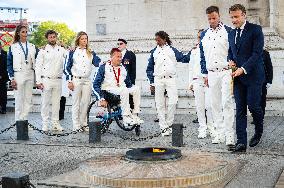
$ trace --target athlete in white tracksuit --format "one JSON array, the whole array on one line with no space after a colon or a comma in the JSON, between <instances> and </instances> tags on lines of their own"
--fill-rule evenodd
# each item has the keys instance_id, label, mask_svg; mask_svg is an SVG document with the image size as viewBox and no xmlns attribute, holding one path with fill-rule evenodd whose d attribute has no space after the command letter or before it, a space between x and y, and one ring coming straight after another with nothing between
<instances>
[{"instance_id":1,"label":"athlete in white tracksuit","mask_svg":"<svg viewBox=\"0 0 284 188\"><path fill-rule=\"evenodd\" d=\"M203 75L201 74L200 57L200 51L199 44L191 50L190 60L189 65L189 88L191 88L191 86L193 91L194 91L194 95L196 108L199 124L198 133L198 138L205 138L209 132L210 136L214 136L215 131L213 125L212 115L210 102L210 98L208 90L208 87L204 84ZM200 39L200 32L199 31L198 36Z\"/></svg>"},{"instance_id":2,"label":"athlete in white tracksuit","mask_svg":"<svg viewBox=\"0 0 284 188\"><path fill-rule=\"evenodd\" d=\"M37 50L35 46L27 41L27 26L19 25L16 29L14 39L14 43L10 46L7 59L7 67L12 87L16 90L14 91L15 101L15 121L24 120L28 120L28 114L32 105L32 91L34 83L34 69L35 59L37 54Z\"/></svg>"},{"instance_id":3,"label":"athlete in white tracksuit","mask_svg":"<svg viewBox=\"0 0 284 188\"><path fill-rule=\"evenodd\" d=\"M229 146L233 146L235 141L234 140L234 130L233 126L234 120L234 103L231 88L231 81L232 79L231 74L232 72L228 65L228 51L229 47L228 38L228 33L230 32L231 28L225 25L220 21L219 10L214 5L208 8L207 14L210 26L210 27L201 34L200 50L201 56L201 71L204 77L206 84L208 79L208 81L211 105L213 117L214 125L216 131L216 135L212 142L212 143L216 144L224 142Z\"/></svg>"},{"instance_id":4,"label":"athlete in white tracksuit","mask_svg":"<svg viewBox=\"0 0 284 188\"><path fill-rule=\"evenodd\" d=\"M76 130L82 127L87 125L87 109L90 102L91 97L92 85L92 81L90 77L93 69L93 65L98 67L101 60L96 54L95 52L91 51L88 47L88 35L84 32L78 32L75 42L76 47L75 51L70 51L67 63L65 65L64 71L66 75L66 79L68 80L68 88L73 91L72 94L72 110L73 130Z\"/></svg>"},{"instance_id":5,"label":"athlete in white tracksuit","mask_svg":"<svg viewBox=\"0 0 284 188\"><path fill-rule=\"evenodd\" d=\"M160 129L163 130L167 128L173 124L175 111L176 111L176 105L178 101L178 93L176 81L176 68L177 62L188 62L187 56L184 55L175 48L171 46L171 42L167 33L163 31L160 31L155 34L156 38L157 45L151 52L146 72L148 78L150 82L150 87L151 91L155 90L155 99L157 112L158 114ZM165 98L164 93L166 89L169 100L167 110L167 119L166 114ZM162 136L167 136L171 133L171 129L168 129L165 133L162 132Z\"/></svg>"},{"instance_id":6,"label":"athlete in white tracksuit","mask_svg":"<svg viewBox=\"0 0 284 188\"><path fill-rule=\"evenodd\" d=\"M42 90L42 100L41 113L43 124L42 131L48 131L49 122L48 122L50 115L50 102L52 105L51 111L52 113L52 118L51 118L53 130L60 131L64 130L59 123L59 114L58 114L60 106L59 102L61 97L62 83L63 67L65 60L66 54L66 50L62 47L56 44L57 40L57 33L52 30L48 30L45 35L48 41L48 43L44 48L40 50L36 60L35 70L36 74L36 83L38 88Z\"/></svg>"}]
</instances>

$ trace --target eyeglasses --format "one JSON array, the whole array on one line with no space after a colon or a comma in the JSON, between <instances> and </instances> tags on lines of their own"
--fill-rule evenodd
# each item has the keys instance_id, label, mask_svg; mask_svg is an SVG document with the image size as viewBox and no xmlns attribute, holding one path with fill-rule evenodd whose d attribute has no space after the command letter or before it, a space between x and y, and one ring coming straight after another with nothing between
<instances>
[{"instance_id":1,"label":"eyeglasses","mask_svg":"<svg viewBox=\"0 0 284 188\"><path fill-rule=\"evenodd\" d=\"M117 45L123 45L125 43L117 43Z\"/></svg>"}]
</instances>

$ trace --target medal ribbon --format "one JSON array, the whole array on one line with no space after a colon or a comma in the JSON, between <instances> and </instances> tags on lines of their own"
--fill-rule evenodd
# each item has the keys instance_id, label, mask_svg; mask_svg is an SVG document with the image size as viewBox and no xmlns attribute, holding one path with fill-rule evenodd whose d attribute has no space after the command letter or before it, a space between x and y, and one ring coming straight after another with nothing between
<instances>
[{"instance_id":1,"label":"medal ribbon","mask_svg":"<svg viewBox=\"0 0 284 188\"><path fill-rule=\"evenodd\" d=\"M19 42L19 44L24 54L25 58L25 62L27 65L28 61L27 58L28 60L28 50L27 41L26 44L26 51L25 51L23 46L21 42Z\"/></svg>"},{"instance_id":2,"label":"medal ribbon","mask_svg":"<svg viewBox=\"0 0 284 188\"><path fill-rule=\"evenodd\" d=\"M117 84L117 86L119 86L119 82L121 71L119 67L118 69L118 76L116 73L114 68L113 66L113 70Z\"/></svg>"}]
</instances>

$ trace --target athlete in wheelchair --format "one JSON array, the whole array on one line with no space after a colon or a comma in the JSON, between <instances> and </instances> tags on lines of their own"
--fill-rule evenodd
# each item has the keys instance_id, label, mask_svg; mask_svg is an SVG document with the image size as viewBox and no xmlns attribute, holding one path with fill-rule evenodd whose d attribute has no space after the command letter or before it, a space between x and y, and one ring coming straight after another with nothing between
<instances>
[{"instance_id":1,"label":"athlete in wheelchair","mask_svg":"<svg viewBox=\"0 0 284 188\"><path fill-rule=\"evenodd\" d=\"M140 98L141 100L140 90L136 85L132 85L125 68L121 64L122 55L120 50L117 48L113 48L110 54L111 60L100 66L93 83L93 91L97 101L93 101L89 107L88 112L90 114L92 106L97 103L96 107L100 108L99 107L107 109L106 111L107 117L102 116L104 122L103 129L106 130L113 119L117 122L118 126L124 130L129 131L135 129L137 135L140 134L140 126L144 121L139 118L138 114L140 111ZM129 101L129 94L133 95L134 108L131 112ZM106 119L109 122L105 122Z\"/></svg>"}]
</instances>

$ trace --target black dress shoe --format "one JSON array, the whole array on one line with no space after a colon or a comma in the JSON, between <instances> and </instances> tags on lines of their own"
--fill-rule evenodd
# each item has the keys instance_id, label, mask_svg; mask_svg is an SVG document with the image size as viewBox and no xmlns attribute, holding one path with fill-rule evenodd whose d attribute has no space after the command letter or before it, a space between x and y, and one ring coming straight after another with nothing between
<instances>
[{"instance_id":1,"label":"black dress shoe","mask_svg":"<svg viewBox=\"0 0 284 188\"><path fill-rule=\"evenodd\" d=\"M234 153L246 152L246 145L244 144L239 143L238 145L237 143L233 152Z\"/></svg>"},{"instance_id":2,"label":"black dress shoe","mask_svg":"<svg viewBox=\"0 0 284 188\"><path fill-rule=\"evenodd\" d=\"M234 151L235 149L235 145L234 144L231 144L227 145L228 152L229 151Z\"/></svg>"},{"instance_id":3,"label":"black dress shoe","mask_svg":"<svg viewBox=\"0 0 284 188\"><path fill-rule=\"evenodd\" d=\"M155 118L154 121L155 122L159 122L159 118Z\"/></svg>"},{"instance_id":4,"label":"black dress shoe","mask_svg":"<svg viewBox=\"0 0 284 188\"><path fill-rule=\"evenodd\" d=\"M254 147L260 142L261 138L261 136L257 135L255 135L250 139L249 144L250 147Z\"/></svg>"},{"instance_id":5,"label":"black dress shoe","mask_svg":"<svg viewBox=\"0 0 284 188\"><path fill-rule=\"evenodd\" d=\"M192 123L199 123L198 118L197 118L193 120Z\"/></svg>"}]
</instances>

